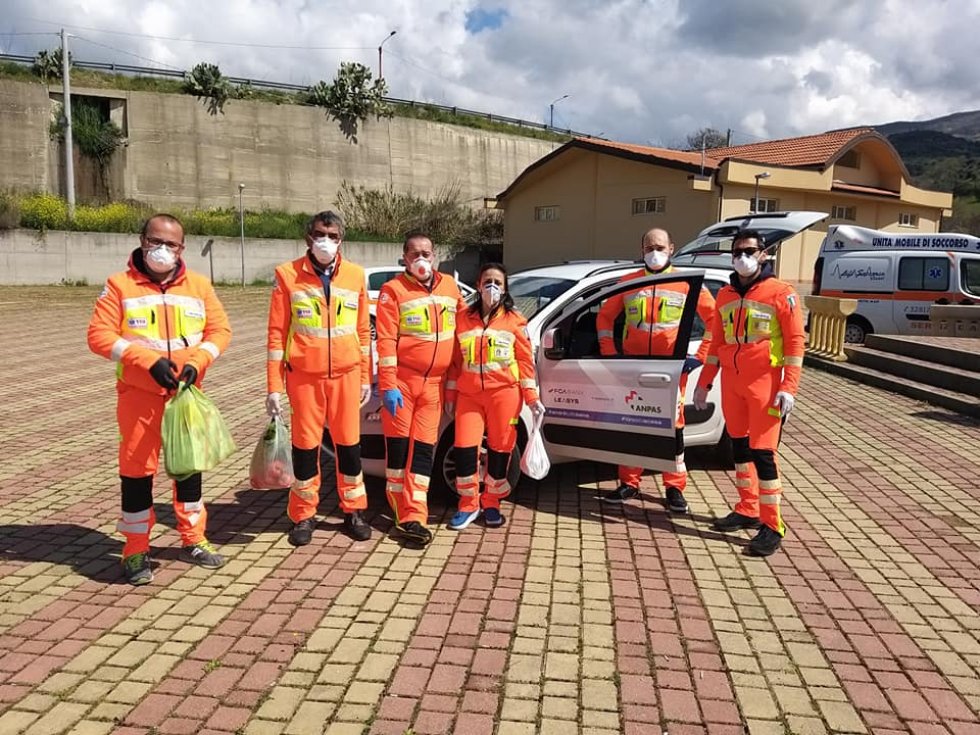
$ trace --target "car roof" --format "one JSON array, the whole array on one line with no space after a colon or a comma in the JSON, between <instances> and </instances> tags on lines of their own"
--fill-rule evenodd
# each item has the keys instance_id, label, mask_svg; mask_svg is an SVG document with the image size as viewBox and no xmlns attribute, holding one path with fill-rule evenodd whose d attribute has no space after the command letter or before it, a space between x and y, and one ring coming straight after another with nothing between
<instances>
[{"instance_id":1,"label":"car roof","mask_svg":"<svg viewBox=\"0 0 980 735\"><path fill-rule=\"evenodd\" d=\"M560 263L537 266L513 273L510 277L519 276L538 276L574 280L580 280L584 278L602 273L619 271L628 272L641 266L641 261L606 259L594 259L592 260L571 260Z\"/></svg>"}]
</instances>

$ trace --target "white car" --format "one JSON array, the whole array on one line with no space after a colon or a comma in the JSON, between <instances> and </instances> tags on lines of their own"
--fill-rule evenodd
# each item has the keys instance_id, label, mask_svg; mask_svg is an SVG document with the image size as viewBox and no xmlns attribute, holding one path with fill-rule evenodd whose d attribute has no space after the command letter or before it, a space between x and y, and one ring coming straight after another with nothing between
<instances>
[{"instance_id":1,"label":"white car","mask_svg":"<svg viewBox=\"0 0 980 735\"><path fill-rule=\"evenodd\" d=\"M673 272L620 283L621 278L643 266L639 261L574 261L524 270L509 276L509 290L518 308L528 319L528 330L536 357L537 376L542 400L547 410L542 431L551 464L585 459L662 470L674 469L674 422L684 358L698 350L704 327L696 313L696 299L687 299L679 330L678 348L673 356L600 356L595 321L601 303L611 296L641 286L684 281L694 293L703 283L714 295L730 280L731 238L738 229L749 228L762 230L767 248L774 253L782 241L826 217L820 213L779 213L729 219L702 231L694 241L676 250L674 264L709 256L719 267L677 267ZM731 464L731 448L721 412L719 380L710 392L707 409L698 412L691 402L700 368L689 374L685 410L685 443L688 447L717 446L720 461ZM362 409L362 457L365 474L384 477L385 449L380 417L381 405L376 384L373 397ZM434 458L433 486L454 489L453 422L443 415ZM517 442L510 466L510 483L516 486L520 474L519 461L533 422L526 405L522 410Z\"/></svg>"}]
</instances>

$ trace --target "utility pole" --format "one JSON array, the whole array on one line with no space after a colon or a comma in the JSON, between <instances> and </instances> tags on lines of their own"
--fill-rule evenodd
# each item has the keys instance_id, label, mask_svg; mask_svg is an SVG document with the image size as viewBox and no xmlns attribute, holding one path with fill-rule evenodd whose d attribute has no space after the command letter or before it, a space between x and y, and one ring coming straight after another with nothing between
<instances>
[{"instance_id":1,"label":"utility pole","mask_svg":"<svg viewBox=\"0 0 980 735\"><path fill-rule=\"evenodd\" d=\"M65 30L61 29L61 35L63 62L62 68L63 80L63 112L65 120L64 131L65 159L66 194L69 221L73 221L75 206L75 195L73 163L73 146L72 123L70 92L70 67L68 43L68 35Z\"/></svg>"},{"instance_id":2,"label":"utility pole","mask_svg":"<svg viewBox=\"0 0 980 735\"><path fill-rule=\"evenodd\" d=\"M243 192L245 187L244 183L239 183L239 197L240 231L241 237L240 241L241 253L241 285L244 290L246 285L245 262L245 236L244 217Z\"/></svg>"}]
</instances>

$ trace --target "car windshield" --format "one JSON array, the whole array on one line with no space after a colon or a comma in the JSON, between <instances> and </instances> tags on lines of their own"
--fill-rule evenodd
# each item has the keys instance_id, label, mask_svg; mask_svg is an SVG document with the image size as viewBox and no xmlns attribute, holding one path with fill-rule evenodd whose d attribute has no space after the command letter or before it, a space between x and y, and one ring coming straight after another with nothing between
<instances>
[{"instance_id":1,"label":"car windshield","mask_svg":"<svg viewBox=\"0 0 980 735\"><path fill-rule=\"evenodd\" d=\"M578 281L545 276L525 275L518 274L509 278L509 291L513 298L517 308L529 321L549 303L575 285Z\"/></svg>"}]
</instances>

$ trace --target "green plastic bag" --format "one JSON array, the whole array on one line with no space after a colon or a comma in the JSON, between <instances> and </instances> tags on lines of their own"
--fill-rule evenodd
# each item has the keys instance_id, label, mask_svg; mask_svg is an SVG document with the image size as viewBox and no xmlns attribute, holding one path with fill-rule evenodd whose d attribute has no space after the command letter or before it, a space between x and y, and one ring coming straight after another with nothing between
<instances>
[{"instance_id":1,"label":"green plastic bag","mask_svg":"<svg viewBox=\"0 0 980 735\"><path fill-rule=\"evenodd\" d=\"M225 422L213 402L193 384L186 388L182 385L174 396L167 401L162 419L162 434L164 461L166 472L173 480L181 480L193 474L214 469L237 449Z\"/></svg>"}]
</instances>

